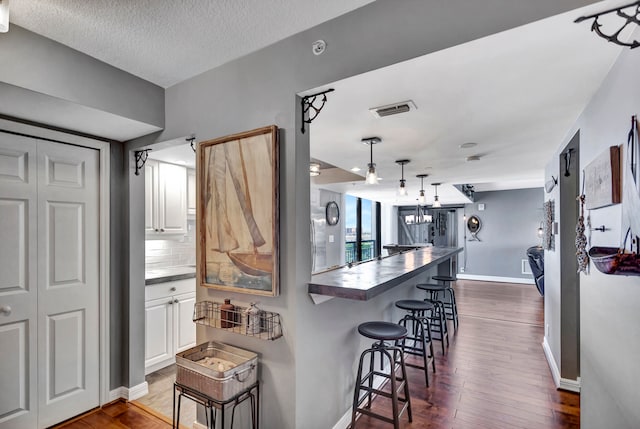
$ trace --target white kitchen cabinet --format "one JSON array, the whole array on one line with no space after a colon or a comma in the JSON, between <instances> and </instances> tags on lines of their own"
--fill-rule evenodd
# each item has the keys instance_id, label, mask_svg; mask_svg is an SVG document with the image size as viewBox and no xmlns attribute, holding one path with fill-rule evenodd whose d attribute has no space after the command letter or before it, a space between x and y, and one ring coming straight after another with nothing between
<instances>
[{"instance_id":1,"label":"white kitchen cabinet","mask_svg":"<svg viewBox=\"0 0 640 429\"><path fill-rule=\"evenodd\" d=\"M145 164L145 231L148 238L159 238L172 234L186 234L187 230L186 222L187 216L187 167L152 160L148 160Z\"/></svg>"},{"instance_id":2,"label":"white kitchen cabinet","mask_svg":"<svg viewBox=\"0 0 640 429\"><path fill-rule=\"evenodd\" d=\"M187 169L187 218L191 219L195 218L196 210L196 175L195 170L191 169Z\"/></svg>"},{"instance_id":3,"label":"white kitchen cabinet","mask_svg":"<svg viewBox=\"0 0 640 429\"><path fill-rule=\"evenodd\" d=\"M145 375L174 363L176 353L195 346L196 340L196 331L195 324L192 319L195 302L195 279L189 279L169 282L146 286L145 291L146 298L145 305Z\"/></svg>"}]
</instances>

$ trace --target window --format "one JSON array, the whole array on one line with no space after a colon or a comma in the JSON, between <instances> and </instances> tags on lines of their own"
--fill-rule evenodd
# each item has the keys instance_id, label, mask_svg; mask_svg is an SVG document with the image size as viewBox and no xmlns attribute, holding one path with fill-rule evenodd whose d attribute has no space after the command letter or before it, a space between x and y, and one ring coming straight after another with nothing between
<instances>
[{"instance_id":1,"label":"window","mask_svg":"<svg viewBox=\"0 0 640 429\"><path fill-rule=\"evenodd\" d=\"M360 261L365 261L377 257L380 253L380 240L379 236L380 226L380 203L369 200L359 198L349 195L345 195L345 263Z\"/></svg>"}]
</instances>

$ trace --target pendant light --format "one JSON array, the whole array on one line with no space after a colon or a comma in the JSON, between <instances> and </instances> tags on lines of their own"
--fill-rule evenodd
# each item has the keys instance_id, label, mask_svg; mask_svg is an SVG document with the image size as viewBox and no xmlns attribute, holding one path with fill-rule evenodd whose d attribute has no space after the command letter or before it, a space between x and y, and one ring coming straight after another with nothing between
<instances>
[{"instance_id":1,"label":"pendant light","mask_svg":"<svg viewBox=\"0 0 640 429\"><path fill-rule=\"evenodd\" d=\"M368 170L367 170L365 183L370 185L378 183L378 179L376 171L376 165L373 161L373 145L381 142L381 139L378 137L368 137L361 140L363 144L368 144L370 147L370 162L368 165Z\"/></svg>"},{"instance_id":2,"label":"pendant light","mask_svg":"<svg viewBox=\"0 0 640 429\"><path fill-rule=\"evenodd\" d=\"M4 33L8 32L9 26L9 0L0 0L0 33Z\"/></svg>"},{"instance_id":3,"label":"pendant light","mask_svg":"<svg viewBox=\"0 0 640 429\"><path fill-rule=\"evenodd\" d=\"M321 174L320 169L320 164L318 163L312 162L310 163L309 172L311 177L315 177L320 175Z\"/></svg>"},{"instance_id":4,"label":"pendant light","mask_svg":"<svg viewBox=\"0 0 640 429\"><path fill-rule=\"evenodd\" d=\"M437 186L441 185L441 183L432 183L432 184L435 188L435 193L434 202L432 206L432 207L436 208L440 208L441 206L441 202L440 204L439 198L437 194Z\"/></svg>"},{"instance_id":5,"label":"pendant light","mask_svg":"<svg viewBox=\"0 0 640 429\"><path fill-rule=\"evenodd\" d=\"M397 160L396 163L401 165L401 172L402 170L398 194L401 196L407 196L406 182L404 178L404 165L408 164L411 160L403 159L401 160Z\"/></svg>"},{"instance_id":6,"label":"pendant light","mask_svg":"<svg viewBox=\"0 0 640 429\"><path fill-rule=\"evenodd\" d=\"M424 178L428 177L428 174L420 174L415 177L422 179L421 180L421 188L419 192L419 196L418 200L419 204L425 204L426 200L424 188Z\"/></svg>"}]
</instances>

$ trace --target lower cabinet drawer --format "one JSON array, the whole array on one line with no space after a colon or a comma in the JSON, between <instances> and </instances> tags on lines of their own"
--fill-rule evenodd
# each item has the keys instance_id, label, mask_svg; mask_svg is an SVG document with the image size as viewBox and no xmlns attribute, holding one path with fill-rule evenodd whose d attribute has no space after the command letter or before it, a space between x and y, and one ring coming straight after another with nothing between
<instances>
[{"instance_id":1,"label":"lower cabinet drawer","mask_svg":"<svg viewBox=\"0 0 640 429\"><path fill-rule=\"evenodd\" d=\"M191 292L195 292L195 277L190 279L187 279L145 286L145 301L171 296L173 295Z\"/></svg>"}]
</instances>

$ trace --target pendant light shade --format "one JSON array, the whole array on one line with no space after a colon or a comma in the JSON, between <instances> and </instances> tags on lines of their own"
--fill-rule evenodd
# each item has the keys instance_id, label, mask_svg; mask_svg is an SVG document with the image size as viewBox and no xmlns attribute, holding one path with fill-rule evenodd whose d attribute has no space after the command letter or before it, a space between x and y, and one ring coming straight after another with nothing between
<instances>
[{"instance_id":1,"label":"pendant light shade","mask_svg":"<svg viewBox=\"0 0 640 429\"><path fill-rule=\"evenodd\" d=\"M370 161L368 164L368 169L366 175L365 183L371 185L378 183L378 179L376 171L376 165L373 161L373 145L381 142L381 138L377 137L362 138L361 142L370 146Z\"/></svg>"},{"instance_id":2,"label":"pendant light shade","mask_svg":"<svg viewBox=\"0 0 640 429\"><path fill-rule=\"evenodd\" d=\"M0 33L8 32L9 26L9 0L0 0Z\"/></svg>"},{"instance_id":3,"label":"pendant light shade","mask_svg":"<svg viewBox=\"0 0 640 429\"><path fill-rule=\"evenodd\" d=\"M411 160L402 159L404 160L397 160L396 163L401 165L401 172L402 170L398 194L401 196L407 196L408 193L406 187L406 181L404 178L404 165L408 164Z\"/></svg>"},{"instance_id":4,"label":"pendant light shade","mask_svg":"<svg viewBox=\"0 0 640 429\"><path fill-rule=\"evenodd\" d=\"M426 200L424 188L424 178L429 176L427 175L429 174L420 174L415 177L417 177L421 179L421 188L419 192L419 196L418 200L419 204L425 204Z\"/></svg>"},{"instance_id":5,"label":"pendant light shade","mask_svg":"<svg viewBox=\"0 0 640 429\"><path fill-rule=\"evenodd\" d=\"M321 174L320 169L320 164L313 162L311 162L309 168L310 176L313 177L319 176Z\"/></svg>"},{"instance_id":6,"label":"pendant light shade","mask_svg":"<svg viewBox=\"0 0 640 429\"><path fill-rule=\"evenodd\" d=\"M441 202L440 204L439 198L437 194L437 186L441 185L439 184L441 183L432 183L432 184L435 188L435 193L434 202L432 206L435 208L440 208L441 206Z\"/></svg>"}]
</instances>

